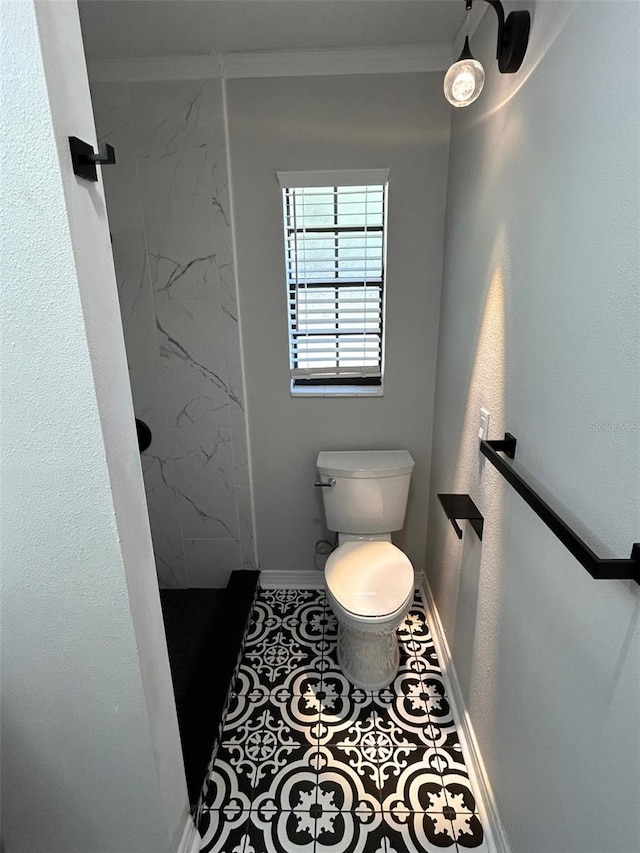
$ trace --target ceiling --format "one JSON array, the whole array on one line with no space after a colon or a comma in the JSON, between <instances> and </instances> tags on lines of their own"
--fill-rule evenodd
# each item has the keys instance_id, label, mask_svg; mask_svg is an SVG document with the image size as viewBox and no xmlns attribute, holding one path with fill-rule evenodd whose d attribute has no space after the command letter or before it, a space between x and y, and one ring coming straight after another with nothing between
<instances>
[{"instance_id":1,"label":"ceiling","mask_svg":"<svg viewBox=\"0 0 640 853\"><path fill-rule=\"evenodd\" d=\"M79 0L80 14L87 59L100 59L193 56L231 52L268 51L434 44L451 44L465 14L465 4L460 0Z\"/></svg>"}]
</instances>

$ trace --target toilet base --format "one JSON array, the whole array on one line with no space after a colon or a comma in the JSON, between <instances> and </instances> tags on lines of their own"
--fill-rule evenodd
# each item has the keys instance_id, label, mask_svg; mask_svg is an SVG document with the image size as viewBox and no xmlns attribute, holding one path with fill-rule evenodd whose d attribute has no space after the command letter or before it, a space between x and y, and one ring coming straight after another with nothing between
<instances>
[{"instance_id":1,"label":"toilet base","mask_svg":"<svg viewBox=\"0 0 640 853\"><path fill-rule=\"evenodd\" d=\"M388 686L393 680L397 673L399 665L399 652L398 641L395 630L382 632L362 631L351 628L339 621L338 628L337 651L338 662L344 674L355 686L368 690L377 690Z\"/></svg>"}]
</instances>

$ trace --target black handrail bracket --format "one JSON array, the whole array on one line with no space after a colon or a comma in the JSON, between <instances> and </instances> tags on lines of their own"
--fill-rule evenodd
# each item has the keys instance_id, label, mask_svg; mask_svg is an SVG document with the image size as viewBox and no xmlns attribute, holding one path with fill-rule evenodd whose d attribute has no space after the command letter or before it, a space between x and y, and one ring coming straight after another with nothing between
<instances>
[{"instance_id":1,"label":"black handrail bracket","mask_svg":"<svg viewBox=\"0 0 640 853\"><path fill-rule=\"evenodd\" d=\"M480 451L497 469L502 475L589 573L596 580L633 580L640 585L640 543L633 543L630 559L616 559L600 558L569 526L525 481L498 453L502 452L515 459L516 437L506 432L503 440L480 440Z\"/></svg>"}]
</instances>

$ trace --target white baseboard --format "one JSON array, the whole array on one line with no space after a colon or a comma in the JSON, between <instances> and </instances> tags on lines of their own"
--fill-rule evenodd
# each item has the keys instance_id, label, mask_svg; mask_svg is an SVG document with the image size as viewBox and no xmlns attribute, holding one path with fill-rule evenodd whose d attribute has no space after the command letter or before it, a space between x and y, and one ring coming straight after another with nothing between
<instances>
[{"instance_id":1,"label":"white baseboard","mask_svg":"<svg viewBox=\"0 0 640 853\"><path fill-rule=\"evenodd\" d=\"M416 582L420 589L427 613L427 618L440 664L444 683L458 731L464 758L472 784L477 792L479 813L485 830L487 845L490 853L513 853L498 812L495 799L469 715L467 711L461 687L434 599L425 576L416 575Z\"/></svg>"},{"instance_id":2,"label":"white baseboard","mask_svg":"<svg viewBox=\"0 0 640 853\"><path fill-rule=\"evenodd\" d=\"M319 570L282 571L272 570L262 570L260 574L260 587L267 589L324 589L325 585L323 572Z\"/></svg>"},{"instance_id":3,"label":"white baseboard","mask_svg":"<svg viewBox=\"0 0 640 853\"><path fill-rule=\"evenodd\" d=\"M177 853L199 853L201 846L201 838L191 815L188 815L182 837L178 848Z\"/></svg>"}]
</instances>

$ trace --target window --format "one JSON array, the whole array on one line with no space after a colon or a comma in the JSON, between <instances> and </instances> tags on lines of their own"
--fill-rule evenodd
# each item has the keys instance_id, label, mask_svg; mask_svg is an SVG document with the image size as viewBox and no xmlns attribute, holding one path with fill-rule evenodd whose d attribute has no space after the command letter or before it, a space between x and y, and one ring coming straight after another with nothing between
<instances>
[{"instance_id":1,"label":"window","mask_svg":"<svg viewBox=\"0 0 640 853\"><path fill-rule=\"evenodd\" d=\"M292 390L322 386L381 386L383 370L384 292L385 269L387 170L360 172L278 173L283 193L286 279L288 302L290 367Z\"/></svg>"}]
</instances>

